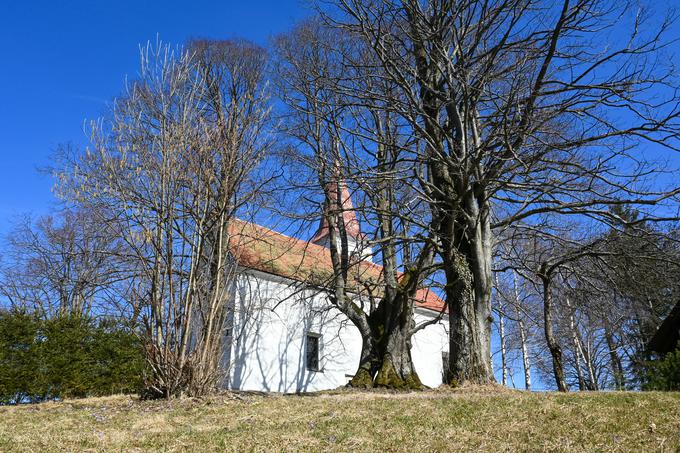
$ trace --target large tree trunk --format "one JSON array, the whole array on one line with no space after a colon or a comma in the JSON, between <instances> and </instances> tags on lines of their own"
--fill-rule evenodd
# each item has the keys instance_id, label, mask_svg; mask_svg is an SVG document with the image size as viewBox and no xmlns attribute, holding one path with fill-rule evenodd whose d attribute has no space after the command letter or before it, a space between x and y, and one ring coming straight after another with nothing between
<instances>
[{"instance_id":1,"label":"large tree trunk","mask_svg":"<svg viewBox=\"0 0 680 453\"><path fill-rule=\"evenodd\" d=\"M477 303L471 291L462 284L456 284L446 288L447 302L449 309L449 328L450 332L449 345L449 374L447 378L448 383L455 385L467 382L486 384L493 381L490 356L490 316L481 304ZM467 277L463 274L462 278Z\"/></svg>"},{"instance_id":2,"label":"large tree trunk","mask_svg":"<svg viewBox=\"0 0 680 453\"><path fill-rule=\"evenodd\" d=\"M363 335L362 349L360 363L357 371L348 385L355 388L386 388L403 390L412 389L419 389L423 387L413 365L411 353L411 340L414 324L411 304L406 300L401 302L403 309L394 316L389 316L396 311L387 310L387 301L383 300L376 311L369 316L370 335Z\"/></svg>"},{"instance_id":3,"label":"large tree trunk","mask_svg":"<svg viewBox=\"0 0 680 453\"><path fill-rule=\"evenodd\" d=\"M359 366L354 376L349 383L349 387L368 389L373 388L385 388L403 390L424 388L413 365L411 353L411 333L405 329L395 328L387 332L381 337L378 330L372 330L372 335L363 338L361 357Z\"/></svg>"},{"instance_id":4,"label":"large tree trunk","mask_svg":"<svg viewBox=\"0 0 680 453\"><path fill-rule=\"evenodd\" d=\"M468 206L472 219L479 219L473 224L467 223L466 227L458 223L456 229L464 231L451 241L443 240L444 255L444 268L447 280L445 291L449 311L450 343L448 384L457 385L467 382L482 384L494 382L490 351L491 337L491 292L492 288L491 257L491 235L487 215L479 213L477 201L473 200ZM441 226L447 228L445 222Z\"/></svg>"},{"instance_id":5,"label":"large tree trunk","mask_svg":"<svg viewBox=\"0 0 680 453\"><path fill-rule=\"evenodd\" d=\"M443 267L447 279L445 289L450 329L448 383L456 385L466 382L485 384L494 381L490 352L491 326L491 292L492 286L491 263L492 250L489 203L484 187L479 180L473 157L467 154L471 148L467 141L475 132L467 129L467 122L473 119L463 115L453 103L442 104L442 94L438 89L442 68L441 53L431 52L428 47L429 39L421 33L425 25L418 12L417 2L411 2L405 10L412 33L412 50L418 79L422 129L428 159L429 183L423 187L432 197L430 204L433 215L433 224L441 244ZM445 124L441 123L443 109L447 110ZM475 138L475 147L481 143ZM437 189L432 190L430 184Z\"/></svg>"}]
</instances>

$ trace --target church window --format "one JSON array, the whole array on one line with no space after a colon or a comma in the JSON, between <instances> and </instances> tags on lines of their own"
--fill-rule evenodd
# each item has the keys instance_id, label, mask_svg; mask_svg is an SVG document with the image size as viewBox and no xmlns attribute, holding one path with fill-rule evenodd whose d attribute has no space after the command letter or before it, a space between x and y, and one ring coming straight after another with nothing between
<instances>
[{"instance_id":1,"label":"church window","mask_svg":"<svg viewBox=\"0 0 680 453\"><path fill-rule=\"evenodd\" d=\"M313 333L308 333L306 336L306 366L308 370L313 371L320 371L320 361L319 357L320 349L320 343L321 335Z\"/></svg>"}]
</instances>

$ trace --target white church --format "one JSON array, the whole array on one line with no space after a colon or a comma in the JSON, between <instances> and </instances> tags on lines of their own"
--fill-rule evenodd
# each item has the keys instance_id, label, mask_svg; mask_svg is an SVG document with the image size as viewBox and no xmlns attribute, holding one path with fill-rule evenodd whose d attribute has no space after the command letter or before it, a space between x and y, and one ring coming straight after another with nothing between
<instances>
[{"instance_id":1,"label":"white church","mask_svg":"<svg viewBox=\"0 0 680 453\"><path fill-rule=\"evenodd\" d=\"M229 318L224 366L227 372L224 384L226 388L251 391L294 393L333 389L347 384L358 368L362 340L357 328L329 302L326 290L313 282L324 281L332 272L328 228L322 217L319 229L310 241L300 240L252 223L237 221L232 228L232 252L237 264L233 316ZM448 350L448 333L442 320L418 331L412 339L412 356L416 370L423 384L435 388L442 384L443 360ZM416 324L442 316L445 302L427 287L417 292L415 315ZM350 246L358 251L363 237L351 203L349 192L344 188L342 194L345 225ZM365 255L358 267L361 279L377 281L381 278L382 268Z\"/></svg>"}]
</instances>

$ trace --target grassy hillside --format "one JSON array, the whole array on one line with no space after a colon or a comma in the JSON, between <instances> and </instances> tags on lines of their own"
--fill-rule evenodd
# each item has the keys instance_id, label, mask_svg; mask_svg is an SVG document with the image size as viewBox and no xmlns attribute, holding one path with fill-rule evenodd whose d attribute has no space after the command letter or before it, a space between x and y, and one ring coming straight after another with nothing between
<instances>
[{"instance_id":1,"label":"grassy hillside","mask_svg":"<svg viewBox=\"0 0 680 453\"><path fill-rule=\"evenodd\" d=\"M484 450L488 451L533 450L680 451L680 393L636 393L536 394L498 389L474 388L455 391L436 391L407 394L333 392L310 396L219 395L202 401L188 400L141 402L135 398L120 396L16 407L0 407L0 451L147 450L250 450L425 451Z\"/></svg>"}]
</instances>

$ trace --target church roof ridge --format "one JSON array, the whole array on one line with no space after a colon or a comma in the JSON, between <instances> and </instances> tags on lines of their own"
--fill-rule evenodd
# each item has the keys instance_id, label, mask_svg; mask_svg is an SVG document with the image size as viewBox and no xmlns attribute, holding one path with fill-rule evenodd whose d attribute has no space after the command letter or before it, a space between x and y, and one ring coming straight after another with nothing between
<instances>
[{"instance_id":1,"label":"church roof ridge","mask_svg":"<svg viewBox=\"0 0 680 453\"><path fill-rule=\"evenodd\" d=\"M322 286L326 286L333 272L329 249L317 244L280 233L270 228L240 219L233 219L230 225L230 251L241 266L301 282ZM382 277L383 266L363 259L352 266L352 272L356 285L353 289L361 291L361 284L379 281ZM429 287L419 288L416 294L416 306L434 311L441 312L445 310L445 302Z\"/></svg>"}]
</instances>

